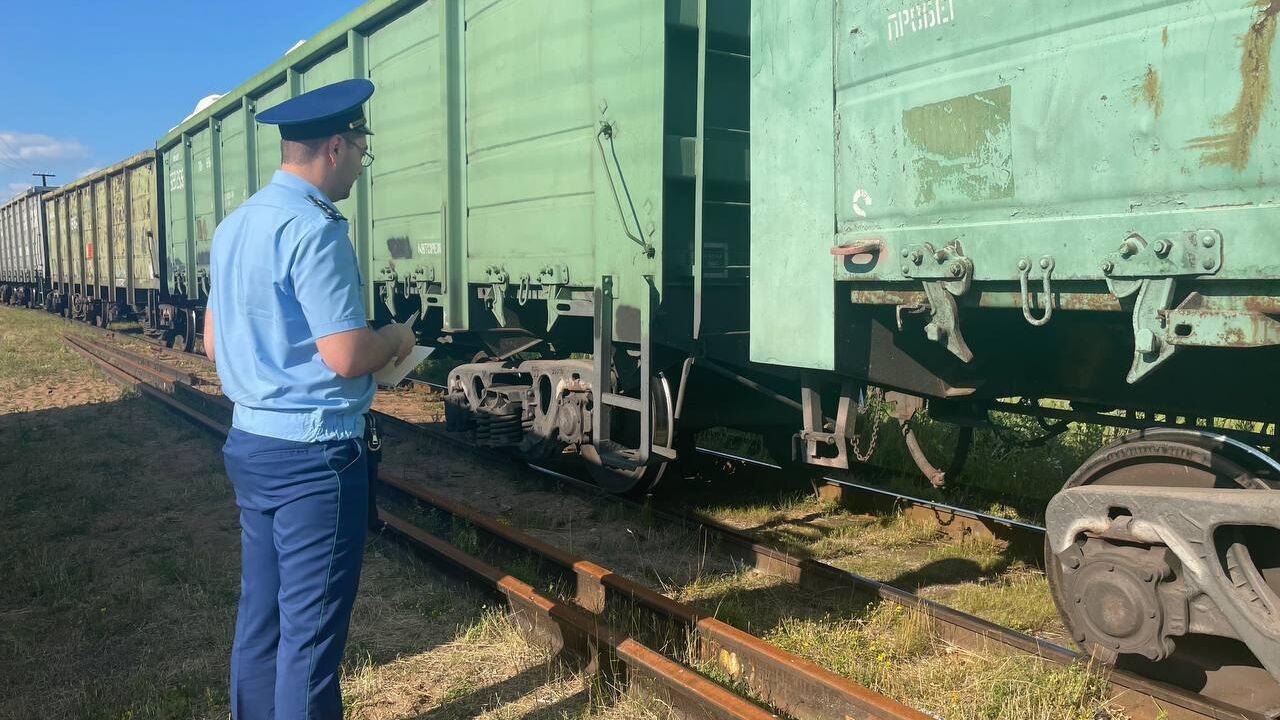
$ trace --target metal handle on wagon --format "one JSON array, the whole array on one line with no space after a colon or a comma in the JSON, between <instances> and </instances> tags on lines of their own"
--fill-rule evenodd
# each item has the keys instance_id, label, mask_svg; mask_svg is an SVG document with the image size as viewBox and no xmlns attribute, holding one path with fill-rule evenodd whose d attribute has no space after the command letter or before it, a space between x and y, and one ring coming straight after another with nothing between
<instances>
[{"instance_id":1,"label":"metal handle on wagon","mask_svg":"<svg viewBox=\"0 0 1280 720\"><path fill-rule=\"evenodd\" d=\"M882 238L869 238L850 245L836 246L832 247L830 251L832 256L853 256L865 254L877 253L881 250L883 243Z\"/></svg>"},{"instance_id":2,"label":"metal handle on wagon","mask_svg":"<svg viewBox=\"0 0 1280 720\"><path fill-rule=\"evenodd\" d=\"M1030 260L1025 257L1019 260L1018 267L1020 274L1021 301L1024 318L1029 324L1039 327L1049 323L1053 313L1053 300L1051 286L1051 276L1055 266L1055 260L1050 256L1043 256L1038 264L1044 272L1042 279L1043 284L1044 306L1043 316L1037 319L1033 316L1030 304L1029 277L1031 266Z\"/></svg>"}]
</instances>

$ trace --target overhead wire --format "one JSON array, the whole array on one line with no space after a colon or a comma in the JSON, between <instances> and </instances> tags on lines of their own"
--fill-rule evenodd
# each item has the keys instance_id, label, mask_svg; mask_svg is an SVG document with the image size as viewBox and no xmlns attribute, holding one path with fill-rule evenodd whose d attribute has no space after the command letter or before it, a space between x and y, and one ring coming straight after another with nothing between
<instances>
[{"instance_id":1,"label":"overhead wire","mask_svg":"<svg viewBox=\"0 0 1280 720\"><path fill-rule=\"evenodd\" d=\"M5 164L17 169L16 164L12 161L20 158L20 154L13 147L10 140L7 138L5 133L0 133L0 164Z\"/></svg>"}]
</instances>

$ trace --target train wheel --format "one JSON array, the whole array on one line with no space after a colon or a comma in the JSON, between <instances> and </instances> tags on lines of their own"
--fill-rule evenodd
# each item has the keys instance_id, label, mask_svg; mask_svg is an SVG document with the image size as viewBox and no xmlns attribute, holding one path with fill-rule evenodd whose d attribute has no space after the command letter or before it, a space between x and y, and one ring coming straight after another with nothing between
<instances>
[{"instance_id":1,"label":"train wheel","mask_svg":"<svg viewBox=\"0 0 1280 720\"><path fill-rule=\"evenodd\" d=\"M627 469L612 467L591 460L599 455L591 448L585 453L588 457L587 467L593 480L606 491L616 494L643 494L654 488L667 472L669 463L658 463ZM673 424L674 400L669 381L664 377L656 377L650 384L653 407L652 418L653 423L652 434L653 444L668 449L675 447L675 436ZM638 439L638 414L633 412L621 413L617 437L629 438L633 436Z\"/></svg>"},{"instance_id":2,"label":"train wheel","mask_svg":"<svg viewBox=\"0 0 1280 720\"><path fill-rule=\"evenodd\" d=\"M195 316L195 310L187 310L181 315L175 316L177 327L165 333L164 341L167 347L185 352L194 352L196 343Z\"/></svg>"},{"instance_id":3,"label":"train wheel","mask_svg":"<svg viewBox=\"0 0 1280 720\"><path fill-rule=\"evenodd\" d=\"M194 334L190 332L185 328L181 330L174 330L165 334L164 339L166 346L175 350L186 352L193 352L194 348L195 340Z\"/></svg>"},{"instance_id":4,"label":"train wheel","mask_svg":"<svg viewBox=\"0 0 1280 720\"><path fill-rule=\"evenodd\" d=\"M1188 632L1192 612L1181 594L1185 571L1175 554L1164 545L1108 539L1084 533L1065 551L1056 555L1046 540L1046 574L1051 593L1071 635L1084 651L1098 659L1238 705L1261 708L1280 706L1280 686L1244 644L1232 638ZM1063 488L1091 485L1239 489L1280 489L1280 466L1257 450L1218 435L1189 430L1160 430L1134 433L1100 450L1073 474ZM1240 527L1224 533L1221 552L1233 583L1265 604L1280 603L1280 537L1264 528Z\"/></svg>"}]
</instances>

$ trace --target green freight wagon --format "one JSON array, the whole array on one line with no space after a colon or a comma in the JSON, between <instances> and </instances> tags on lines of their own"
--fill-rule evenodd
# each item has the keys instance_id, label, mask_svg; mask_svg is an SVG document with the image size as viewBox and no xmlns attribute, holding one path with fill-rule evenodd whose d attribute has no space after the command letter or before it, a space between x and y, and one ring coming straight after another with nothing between
<instances>
[{"instance_id":1,"label":"green freight wagon","mask_svg":"<svg viewBox=\"0 0 1280 720\"><path fill-rule=\"evenodd\" d=\"M368 77L379 88L366 107L376 160L338 209L347 217L361 266L370 320L404 319L420 311L419 336L475 362L458 369L451 380L465 410L487 422L490 406L502 406L493 443L522 440L509 432L512 408L527 413L539 439L581 446L626 488L651 476L671 452L680 366L698 341L707 360L745 361L747 342L748 3L621 0L615 1L388 2L366 4L173 130L156 144L163 163L166 269L162 281L177 311L191 314L187 326L196 327L207 290L209 245L217 222L269 179L280 158L278 130L253 121L258 112L308 89L345 78ZM598 363L573 360L572 353L593 353Z\"/></svg>"},{"instance_id":2,"label":"green freight wagon","mask_svg":"<svg viewBox=\"0 0 1280 720\"><path fill-rule=\"evenodd\" d=\"M48 284L47 225L42 195L54 188L41 186L28 189L0 206L0 302L31 307L44 303Z\"/></svg>"},{"instance_id":3,"label":"green freight wagon","mask_svg":"<svg viewBox=\"0 0 1280 720\"><path fill-rule=\"evenodd\" d=\"M1071 2L1051 11L998 3L979 8L954 0L915 3L837 2L812 15L809 2L758 5L752 125L765 138L753 147L752 360L833 372L940 398L1050 395L1206 416L1229 414L1274 420L1280 397L1276 384L1257 382L1279 357L1280 256L1272 251L1280 174L1280 117L1275 108L1277 77L1266 71L1277 20L1271 4L1222 0L1209 3ZM1203 370L1222 359L1234 369L1207 382ZM768 32L780 22L791 32Z\"/></svg>"},{"instance_id":4,"label":"green freight wagon","mask_svg":"<svg viewBox=\"0 0 1280 720\"><path fill-rule=\"evenodd\" d=\"M848 467L850 425L843 411L832 422L818 407L856 407L862 380L893 390L907 409L927 397L934 416L980 424L1003 397L1057 398L1056 407L1025 406L1028 412L1061 419L1178 426L1128 437L1104 448L1071 477L1047 510L1049 582L1075 639L1099 657L1134 662L1157 673L1190 668L1198 689L1271 712L1280 705L1280 495L1274 422L1280 414L1280 321L1280 190L1280 74L1270 71L1280 4L1270 0L1013 2L796 0L752 4L751 360L803 370L801 456L811 463ZM1235 417L1235 438L1214 419Z\"/></svg>"},{"instance_id":5,"label":"green freight wagon","mask_svg":"<svg viewBox=\"0 0 1280 720\"><path fill-rule=\"evenodd\" d=\"M155 151L149 150L85 176L44 195L45 211L49 219L52 292L49 309L105 327L110 321L139 318L149 328L157 323L159 259L158 246L159 214Z\"/></svg>"}]
</instances>

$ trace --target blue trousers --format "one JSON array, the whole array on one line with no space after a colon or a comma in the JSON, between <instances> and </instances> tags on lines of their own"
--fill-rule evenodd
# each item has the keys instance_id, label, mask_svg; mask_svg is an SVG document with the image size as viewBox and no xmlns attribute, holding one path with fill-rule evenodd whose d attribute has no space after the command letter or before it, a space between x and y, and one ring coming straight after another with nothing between
<instances>
[{"instance_id":1,"label":"blue trousers","mask_svg":"<svg viewBox=\"0 0 1280 720\"><path fill-rule=\"evenodd\" d=\"M362 439L299 443L251 434L232 428L223 449L226 470L234 486L242 529L242 580L231 661L230 690L233 720L339 720L342 716L339 670L362 563L368 500L367 447Z\"/></svg>"}]
</instances>

